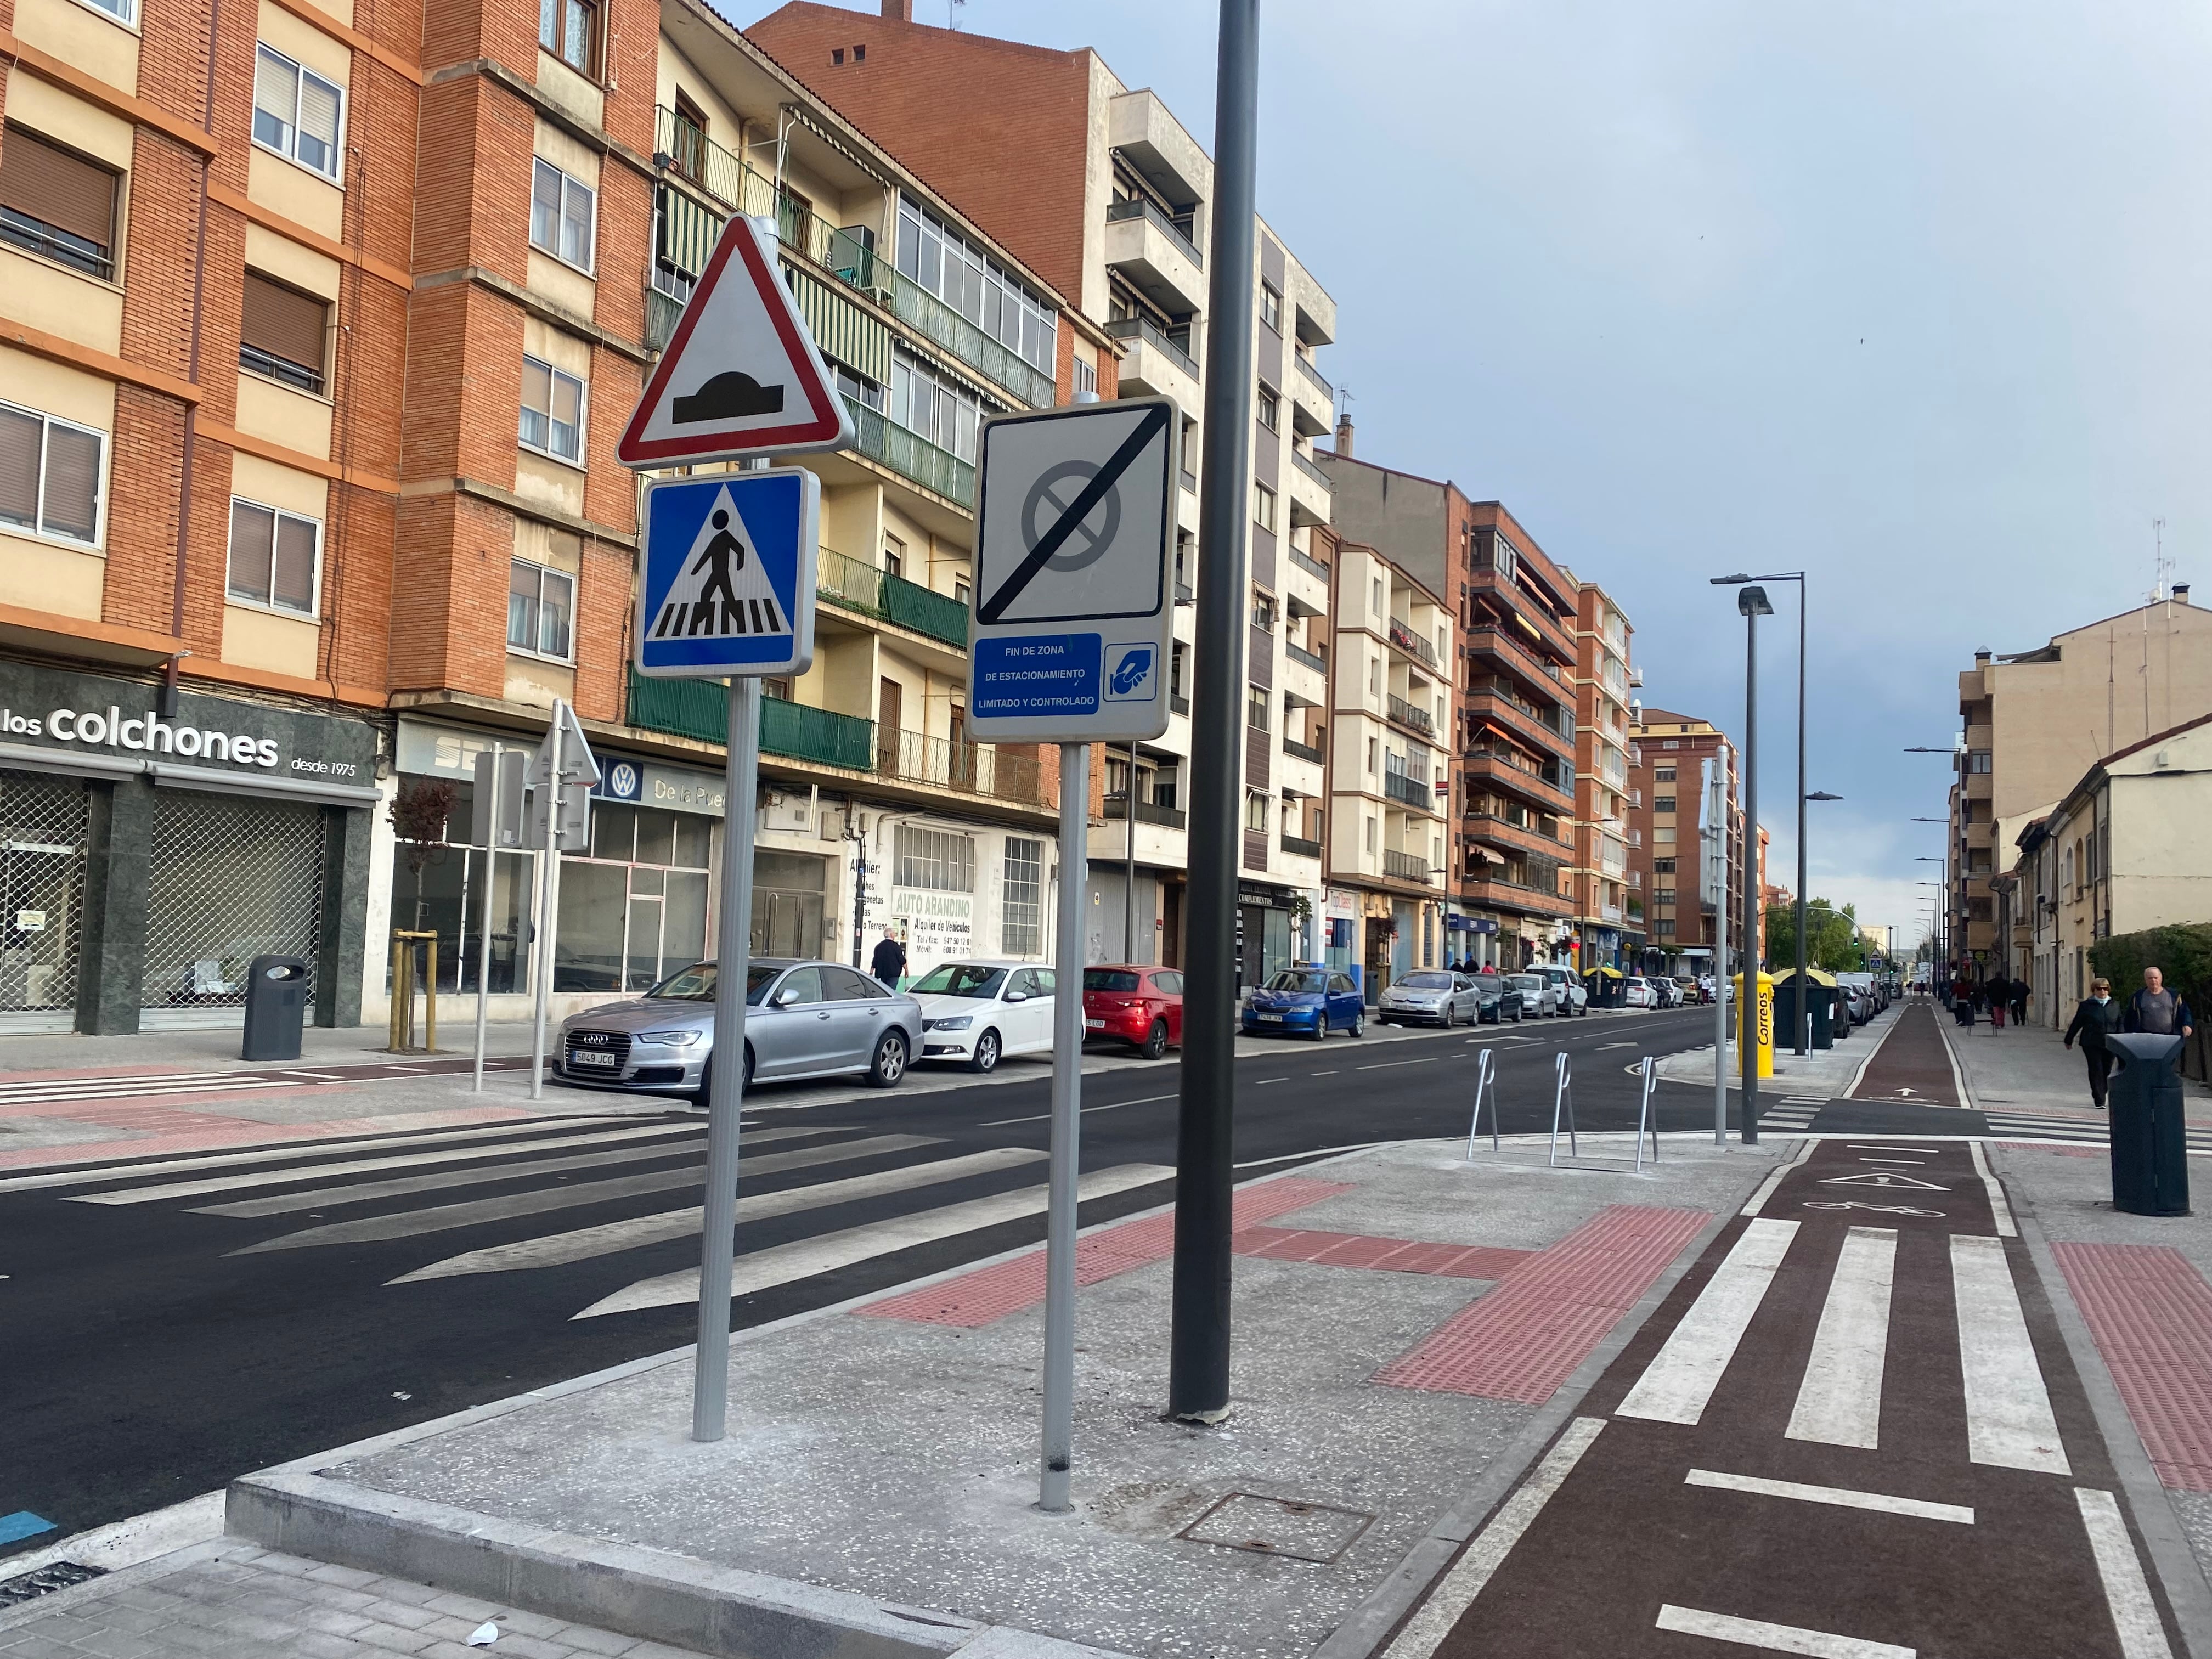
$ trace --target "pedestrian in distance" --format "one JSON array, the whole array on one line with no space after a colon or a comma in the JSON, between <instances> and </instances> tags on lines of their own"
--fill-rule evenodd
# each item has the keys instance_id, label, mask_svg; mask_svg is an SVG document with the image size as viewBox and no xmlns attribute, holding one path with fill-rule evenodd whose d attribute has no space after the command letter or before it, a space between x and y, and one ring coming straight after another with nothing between
<instances>
[{"instance_id":1,"label":"pedestrian in distance","mask_svg":"<svg viewBox=\"0 0 2212 1659\"><path fill-rule=\"evenodd\" d=\"M2009 984L2000 975L1987 981L1984 989L1992 1030L2000 1030L2003 1029L2007 1007L2009 999Z\"/></svg>"},{"instance_id":2,"label":"pedestrian in distance","mask_svg":"<svg viewBox=\"0 0 2212 1659\"><path fill-rule=\"evenodd\" d=\"M2015 980L2010 982L2013 1024L2016 1029L2025 1029L2027 1017L2027 1006L2031 987L2026 981Z\"/></svg>"},{"instance_id":3,"label":"pedestrian in distance","mask_svg":"<svg viewBox=\"0 0 2212 1659\"><path fill-rule=\"evenodd\" d=\"M2106 1044L2106 1036L2118 1027L2121 1012L2112 998L2109 981L2100 976L2090 982L2089 995L2081 1001L2063 1036L2064 1046L2070 1049L2079 1038L2086 1062L2093 1103L2097 1109L2106 1110L2109 1078L2114 1057Z\"/></svg>"},{"instance_id":4,"label":"pedestrian in distance","mask_svg":"<svg viewBox=\"0 0 2212 1659\"><path fill-rule=\"evenodd\" d=\"M2193 1034L2193 1015L2185 1001L2178 994L2164 988L2162 969L2154 966L2143 970L2144 987L2130 999L2124 1013L2123 1028L2126 1032L2176 1035L2185 1039Z\"/></svg>"},{"instance_id":5,"label":"pedestrian in distance","mask_svg":"<svg viewBox=\"0 0 2212 1659\"><path fill-rule=\"evenodd\" d=\"M871 958L871 975L889 989L896 993L900 988L900 981L906 970L907 955L902 945L887 925L883 938L875 947Z\"/></svg>"},{"instance_id":6,"label":"pedestrian in distance","mask_svg":"<svg viewBox=\"0 0 2212 1659\"><path fill-rule=\"evenodd\" d=\"M1959 987L1954 988L1953 1008L1955 1023L1962 1028L1971 1030L1976 1022L1976 1009L1977 994L1972 987Z\"/></svg>"}]
</instances>

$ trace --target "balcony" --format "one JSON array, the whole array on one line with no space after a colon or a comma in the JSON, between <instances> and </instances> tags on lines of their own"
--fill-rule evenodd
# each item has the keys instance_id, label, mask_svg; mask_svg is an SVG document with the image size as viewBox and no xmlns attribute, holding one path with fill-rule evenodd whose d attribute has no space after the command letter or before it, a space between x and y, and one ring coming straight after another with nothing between
<instances>
[{"instance_id":1,"label":"balcony","mask_svg":"<svg viewBox=\"0 0 2212 1659\"><path fill-rule=\"evenodd\" d=\"M1294 837L1286 834L1280 837L1280 848L1287 854L1318 859L1322 854L1322 844L1319 841Z\"/></svg>"},{"instance_id":2,"label":"balcony","mask_svg":"<svg viewBox=\"0 0 2212 1659\"><path fill-rule=\"evenodd\" d=\"M1170 700L1171 714L1187 717L1190 714L1191 708L1189 697L1179 692L1171 692Z\"/></svg>"},{"instance_id":3,"label":"balcony","mask_svg":"<svg viewBox=\"0 0 2212 1659\"><path fill-rule=\"evenodd\" d=\"M1467 693L1466 706L1470 720L1489 719L1508 732L1559 753L1563 758L1573 744L1571 732L1562 732L1520 702L1492 691L1476 690Z\"/></svg>"},{"instance_id":4,"label":"balcony","mask_svg":"<svg viewBox=\"0 0 2212 1659\"><path fill-rule=\"evenodd\" d=\"M1311 480L1325 491L1333 492L1333 484L1328 474L1313 459L1294 447L1290 453L1295 468Z\"/></svg>"},{"instance_id":5,"label":"balcony","mask_svg":"<svg viewBox=\"0 0 2212 1659\"><path fill-rule=\"evenodd\" d=\"M1291 562L1326 583L1332 580L1330 567L1293 547L1288 550Z\"/></svg>"},{"instance_id":6,"label":"balcony","mask_svg":"<svg viewBox=\"0 0 2212 1659\"><path fill-rule=\"evenodd\" d=\"M1563 917L1574 914L1573 902L1553 891L1548 892L1502 878L1469 878L1462 882L1458 891L1462 902L1488 905L1492 908L1535 915Z\"/></svg>"},{"instance_id":7,"label":"balcony","mask_svg":"<svg viewBox=\"0 0 2212 1659\"><path fill-rule=\"evenodd\" d=\"M1437 667L1437 659L1432 644L1413 631L1409 625L1394 617L1389 623L1388 637L1392 646L1418 659L1432 671Z\"/></svg>"},{"instance_id":8,"label":"balcony","mask_svg":"<svg viewBox=\"0 0 2212 1659\"><path fill-rule=\"evenodd\" d=\"M1483 783L1522 795L1547 811L1571 817L1576 810L1571 775L1548 774L1514 759L1509 752L1470 749L1464 756L1466 775L1470 783Z\"/></svg>"},{"instance_id":9,"label":"balcony","mask_svg":"<svg viewBox=\"0 0 2212 1659\"><path fill-rule=\"evenodd\" d=\"M775 698L763 698L760 744L762 753L865 772L872 769L875 747L875 721Z\"/></svg>"},{"instance_id":10,"label":"balcony","mask_svg":"<svg viewBox=\"0 0 2212 1659\"><path fill-rule=\"evenodd\" d=\"M1414 778L1401 773L1386 771L1383 775L1384 793L1390 799L1426 812L1433 813L1437 811L1433 787L1425 781Z\"/></svg>"},{"instance_id":11,"label":"balcony","mask_svg":"<svg viewBox=\"0 0 2212 1659\"><path fill-rule=\"evenodd\" d=\"M1573 850L1565 835L1547 835L1534 824L1525 811L1517 818L1510 811L1504 815L1475 810L1466 815L1466 832L1474 839L1499 847L1557 859L1569 859Z\"/></svg>"},{"instance_id":12,"label":"balcony","mask_svg":"<svg viewBox=\"0 0 2212 1659\"><path fill-rule=\"evenodd\" d=\"M908 731L878 731L875 769L886 778L955 790L1018 805L1041 808L1046 805L1039 766L1035 760L974 744L952 741Z\"/></svg>"},{"instance_id":13,"label":"balcony","mask_svg":"<svg viewBox=\"0 0 2212 1659\"><path fill-rule=\"evenodd\" d=\"M1426 859L1410 854L1386 849L1382 854L1385 877L1428 885L1432 884L1432 866Z\"/></svg>"},{"instance_id":14,"label":"balcony","mask_svg":"<svg viewBox=\"0 0 2212 1659\"><path fill-rule=\"evenodd\" d=\"M1301 743L1285 737L1281 744L1285 755L1307 761L1316 764L1325 764L1325 752L1322 748Z\"/></svg>"},{"instance_id":15,"label":"balcony","mask_svg":"<svg viewBox=\"0 0 2212 1659\"><path fill-rule=\"evenodd\" d=\"M1201 258L1192 242L1164 212L1146 198L1126 198L1107 204L1104 261L1170 315L1195 312L1204 307L1206 298Z\"/></svg>"},{"instance_id":16,"label":"balcony","mask_svg":"<svg viewBox=\"0 0 2212 1659\"><path fill-rule=\"evenodd\" d=\"M848 394L842 394L855 424L854 450L926 489L972 511L975 474L975 466L891 421L888 416Z\"/></svg>"},{"instance_id":17,"label":"balcony","mask_svg":"<svg viewBox=\"0 0 2212 1659\"><path fill-rule=\"evenodd\" d=\"M1135 805L1136 822L1180 831L1187 830L1187 814L1181 809L1139 799ZM1124 821L1128 817L1127 798L1120 793L1105 795L1103 801L1103 816L1109 821Z\"/></svg>"},{"instance_id":18,"label":"balcony","mask_svg":"<svg viewBox=\"0 0 2212 1659\"><path fill-rule=\"evenodd\" d=\"M1201 372L1187 343L1179 343L1146 317L1139 316L1108 321L1104 331L1112 337L1133 343L1139 348L1124 359L1121 371L1121 383L1126 390L1135 383L1150 391L1172 395L1178 390L1196 391ZM1188 387L1164 384L1146 372L1143 356L1146 352L1158 352L1190 382Z\"/></svg>"},{"instance_id":19,"label":"balcony","mask_svg":"<svg viewBox=\"0 0 2212 1659\"><path fill-rule=\"evenodd\" d=\"M1428 710L1416 706L1392 693L1387 699L1388 712L1390 719L1432 738L1435 734L1433 717Z\"/></svg>"},{"instance_id":20,"label":"balcony","mask_svg":"<svg viewBox=\"0 0 2212 1659\"><path fill-rule=\"evenodd\" d=\"M821 598L848 610L858 611L933 637L964 650L968 641L968 608L960 601L840 553L823 548L819 556L817 591Z\"/></svg>"},{"instance_id":21,"label":"balcony","mask_svg":"<svg viewBox=\"0 0 2212 1659\"><path fill-rule=\"evenodd\" d=\"M1304 352L1292 351L1296 369L1292 385L1293 400L1292 419L1294 433L1301 438L1322 435L1333 432L1334 416L1334 389Z\"/></svg>"},{"instance_id":22,"label":"balcony","mask_svg":"<svg viewBox=\"0 0 2212 1659\"><path fill-rule=\"evenodd\" d=\"M1327 662L1323 655L1285 641L1284 644L1284 651L1289 659L1316 672L1327 673Z\"/></svg>"},{"instance_id":23,"label":"balcony","mask_svg":"<svg viewBox=\"0 0 2212 1659\"><path fill-rule=\"evenodd\" d=\"M1486 655L1495 658L1505 669L1520 675L1533 687L1561 687L1564 678L1559 665L1534 653L1522 641L1503 630L1492 628L1478 628L1467 630L1463 637L1471 655L1478 659Z\"/></svg>"}]
</instances>

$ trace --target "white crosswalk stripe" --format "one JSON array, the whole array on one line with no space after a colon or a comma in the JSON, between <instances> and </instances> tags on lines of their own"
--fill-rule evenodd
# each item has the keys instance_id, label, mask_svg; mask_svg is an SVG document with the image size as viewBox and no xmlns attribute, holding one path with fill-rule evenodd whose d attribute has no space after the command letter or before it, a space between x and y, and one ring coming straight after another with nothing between
<instances>
[{"instance_id":1,"label":"white crosswalk stripe","mask_svg":"<svg viewBox=\"0 0 2212 1659\"><path fill-rule=\"evenodd\" d=\"M1789 1438L1872 1449L1877 1448L1897 1233L1892 1229L1853 1226L1847 1231L1786 1434Z\"/></svg>"},{"instance_id":2,"label":"white crosswalk stripe","mask_svg":"<svg viewBox=\"0 0 2212 1659\"><path fill-rule=\"evenodd\" d=\"M1992 1237L1952 1235L1950 1253L1966 1408L1969 1456L1974 1462L2063 1474L2070 1473L2002 1239Z\"/></svg>"},{"instance_id":3,"label":"white crosswalk stripe","mask_svg":"<svg viewBox=\"0 0 2212 1659\"><path fill-rule=\"evenodd\" d=\"M1616 1415L1695 1425L1759 1308L1800 1224L1796 1221L1763 1218L1751 1221L1620 1407Z\"/></svg>"}]
</instances>

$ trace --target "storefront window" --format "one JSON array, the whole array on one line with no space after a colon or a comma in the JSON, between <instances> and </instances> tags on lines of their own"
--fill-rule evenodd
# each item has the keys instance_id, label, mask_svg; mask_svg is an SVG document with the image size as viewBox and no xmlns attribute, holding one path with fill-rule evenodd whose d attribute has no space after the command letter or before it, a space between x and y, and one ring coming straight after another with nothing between
<instances>
[{"instance_id":1,"label":"storefront window","mask_svg":"<svg viewBox=\"0 0 2212 1659\"><path fill-rule=\"evenodd\" d=\"M824 900L828 860L821 857L763 850L755 853L750 950L755 957L784 957L815 956L822 952L825 931Z\"/></svg>"},{"instance_id":2,"label":"storefront window","mask_svg":"<svg viewBox=\"0 0 2212 1659\"><path fill-rule=\"evenodd\" d=\"M527 920L532 908L533 854L505 850L495 854L452 842L452 837L467 833L473 786L455 784L454 801L443 840L437 842L398 842L394 849L391 927L438 934L438 988L446 993L477 991L482 956L485 888L489 887L491 923L489 991L498 995L528 992ZM391 982L389 944L383 947L386 991Z\"/></svg>"},{"instance_id":3,"label":"storefront window","mask_svg":"<svg viewBox=\"0 0 2212 1659\"><path fill-rule=\"evenodd\" d=\"M705 955L708 895L708 867L711 820L702 816L607 803L593 804L591 853L565 855L562 865L553 987L556 991L601 992L641 991Z\"/></svg>"}]
</instances>

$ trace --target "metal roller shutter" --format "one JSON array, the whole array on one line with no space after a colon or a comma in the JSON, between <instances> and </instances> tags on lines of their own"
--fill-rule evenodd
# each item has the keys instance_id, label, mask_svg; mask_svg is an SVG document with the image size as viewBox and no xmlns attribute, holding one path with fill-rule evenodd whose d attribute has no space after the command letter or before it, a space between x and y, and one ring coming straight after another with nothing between
<instances>
[{"instance_id":1,"label":"metal roller shutter","mask_svg":"<svg viewBox=\"0 0 2212 1659\"><path fill-rule=\"evenodd\" d=\"M242 1008L248 967L258 954L300 957L310 965L309 998L319 943L325 836L319 807L166 788L157 792L153 833L143 1003L149 1010Z\"/></svg>"}]
</instances>

